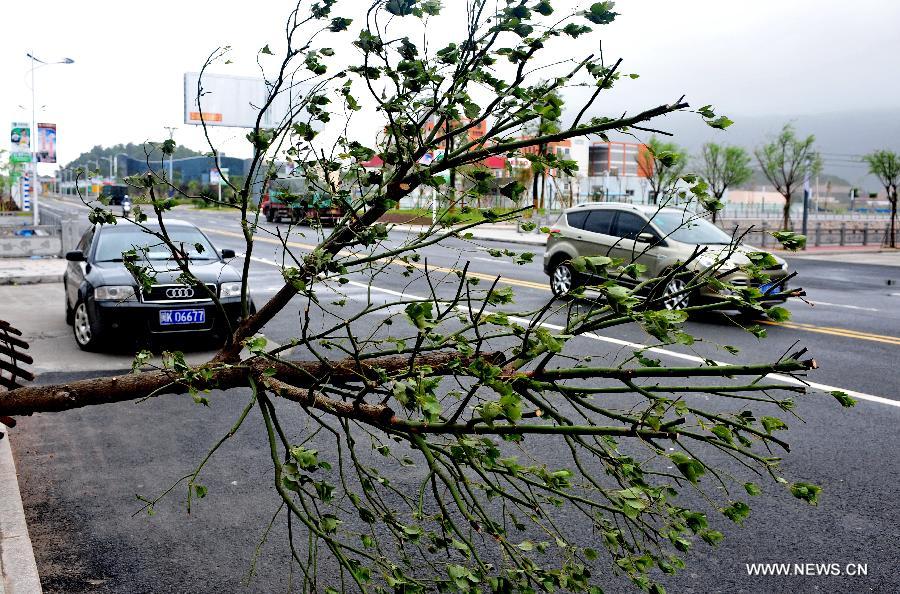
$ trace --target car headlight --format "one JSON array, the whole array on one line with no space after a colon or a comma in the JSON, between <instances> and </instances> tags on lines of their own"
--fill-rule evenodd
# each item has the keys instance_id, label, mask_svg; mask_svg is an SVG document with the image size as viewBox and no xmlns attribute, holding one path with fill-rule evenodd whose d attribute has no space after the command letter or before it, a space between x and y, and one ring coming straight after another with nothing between
<instances>
[{"instance_id":1,"label":"car headlight","mask_svg":"<svg viewBox=\"0 0 900 594\"><path fill-rule=\"evenodd\" d=\"M220 284L220 297L238 297L241 295L242 283L240 282L229 282Z\"/></svg>"},{"instance_id":2,"label":"car headlight","mask_svg":"<svg viewBox=\"0 0 900 594\"><path fill-rule=\"evenodd\" d=\"M94 289L94 299L97 301L116 301L120 302L127 301L136 301L137 299L134 287L125 285L127 286L99 286Z\"/></svg>"}]
</instances>

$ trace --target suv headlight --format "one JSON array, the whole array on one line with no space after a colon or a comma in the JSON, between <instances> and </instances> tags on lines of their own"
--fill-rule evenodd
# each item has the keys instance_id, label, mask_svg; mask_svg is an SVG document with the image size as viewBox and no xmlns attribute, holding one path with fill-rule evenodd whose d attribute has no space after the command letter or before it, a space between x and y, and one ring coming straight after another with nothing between
<instances>
[{"instance_id":1,"label":"suv headlight","mask_svg":"<svg viewBox=\"0 0 900 594\"><path fill-rule=\"evenodd\" d=\"M130 286L99 286L94 289L94 299L97 301L116 301L120 302L127 301L136 301L137 299L134 287Z\"/></svg>"},{"instance_id":2,"label":"suv headlight","mask_svg":"<svg viewBox=\"0 0 900 594\"><path fill-rule=\"evenodd\" d=\"M220 297L239 297L241 294L242 282L228 282L220 284Z\"/></svg>"}]
</instances>

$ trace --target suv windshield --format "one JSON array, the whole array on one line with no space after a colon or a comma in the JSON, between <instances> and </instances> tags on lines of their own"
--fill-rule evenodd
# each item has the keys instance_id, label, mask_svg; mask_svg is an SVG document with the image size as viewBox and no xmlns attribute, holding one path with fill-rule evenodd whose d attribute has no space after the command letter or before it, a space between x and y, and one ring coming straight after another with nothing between
<instances>
[{"instance_id":1,"label":"suv windshield","mask_svg":"<svg viewBox=\"0 0 900 594\"><path fill-rule=\"evenodd\" d=\"M693 213L686 212L672 212L660 211L653 214L651 220L665 236L679 242L691 244L719 244L726 245L732 243L732 237L715 225Z\"/></svg>"},{"instance_id":2,"label":"suv windshield","mask_svg":"<svg viewBox=\"0 0 900 594\"><path fill-rule=\"evenodd\" d=\"M104 227L99 234L99 241L96 252L95 261L99 262L108 261L122 261L122 253L134 249L138 250L138 257L142 256L142 251L146 249L145 258L149 260L167 260L172 259L171 251L161 240L135 227ZM193 260L217 260L217 255L206 237L195 228L186 226L172 226L167 228L170 239L183 250Z\"/></svg>"}]
</instances>

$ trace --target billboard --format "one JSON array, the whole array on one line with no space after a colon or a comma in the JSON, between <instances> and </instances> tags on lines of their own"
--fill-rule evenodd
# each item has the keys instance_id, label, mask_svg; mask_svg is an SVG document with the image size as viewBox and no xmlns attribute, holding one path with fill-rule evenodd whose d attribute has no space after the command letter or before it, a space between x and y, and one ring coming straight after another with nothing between
<instances>
[{"instance_id":1,"label":"billboard","mask_svg":"<svg viewBox=\"0 0 900 594\"><path fill-rule=\"evenodd\" d=\"M11 126L11 133L10 137L11 145L10 161L15 162L31 162L31 157L30 152L31 148L30 139L30 125L27 123L18 123L14 122Z\"/></svg>"},{"instance_id":2,"label":"billboard","mask_svg":"<svg viewBox=\"0 0 900 594\"><path fill-rule=\"evenodd\" d=\"M268 96L268 89L264 80L260 78L232 76L207 73L203 74L200 92L202 96L198 96L199 73L184 73L184 124L246 128L254 128L261 107L266 103ZM295 86L292 90L280 93L263 115L260 125L265 128L276 127L289 112L291 101L290 93L295 97L304 95L307 87Z\"/></svg>"},{"instance_id":3,"label":"billboard","mask_svg":"<svg viewBox=\"0 0 900 594\"><path fill-rule=\"evenodd\" d=\"M49 123L37 123L38 134L37 155L37 162L46 163L56 163L56 125Z\"/></svg>"}]
</instances>

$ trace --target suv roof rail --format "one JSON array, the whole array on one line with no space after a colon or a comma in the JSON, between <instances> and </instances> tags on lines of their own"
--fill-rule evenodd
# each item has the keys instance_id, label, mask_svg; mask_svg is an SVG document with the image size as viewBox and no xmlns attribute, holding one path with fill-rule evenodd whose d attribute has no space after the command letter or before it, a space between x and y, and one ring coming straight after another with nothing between
<instances>
[{"instance_id":1,"label":"suv roof rail","mask_svg":"<svg viewBox=\"0 0 900 594\"><path fill-rule=\"evenodd\" d=\"M638 210L638 205L630 203L608 202L593 201L591 202L587 202L576 205L575 208L600 205L622 207L630 207Z\"/></svg>"}]
</instances>

